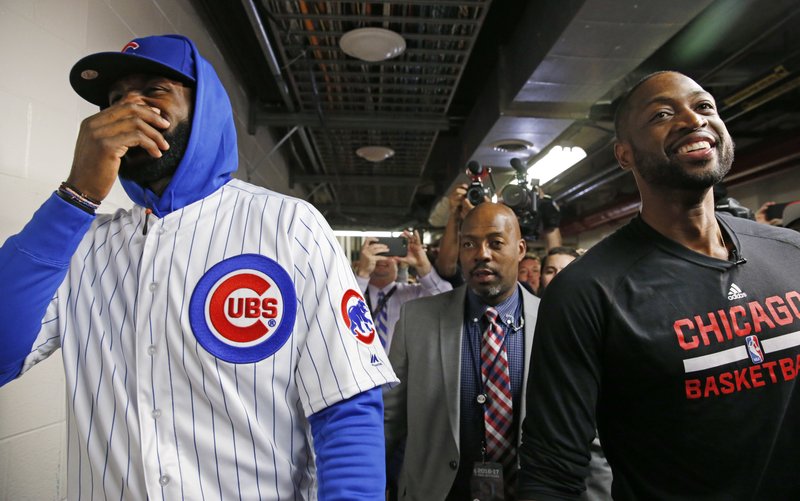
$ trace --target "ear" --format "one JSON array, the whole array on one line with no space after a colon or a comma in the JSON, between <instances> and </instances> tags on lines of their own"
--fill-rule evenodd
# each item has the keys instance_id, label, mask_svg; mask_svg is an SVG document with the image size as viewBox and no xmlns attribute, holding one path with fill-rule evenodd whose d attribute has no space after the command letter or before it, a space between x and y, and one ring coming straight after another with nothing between
<instances>
[{"instance_id":1,"label":"ear","mask_svg":"<svg viewBox=\"0 0 800 501\"><path fill-rule=\"evenodd\" d=\"M519 246L519 252L518 263L522 261L526 255L527 247L526 241L524 239L520 239L518 244Z\"/></svg>"},{"instance_id":2,"label":"ear","mask_svg":"<svg viewBox=\"0 0 800 501\"><path fill-rule=\"evenodd\" d=\"M624 170L630 170L634 163L634 157L631 145L627 142L617 140L614 144L614 154L620 166Z\"/></svg>"}]
</instances>

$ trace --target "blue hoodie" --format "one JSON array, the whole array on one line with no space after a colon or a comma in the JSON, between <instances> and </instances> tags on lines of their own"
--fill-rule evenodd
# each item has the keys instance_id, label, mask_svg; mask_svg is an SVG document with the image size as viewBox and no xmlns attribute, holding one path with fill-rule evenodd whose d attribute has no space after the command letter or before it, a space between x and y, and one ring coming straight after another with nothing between
<instances>
[{"instance_id":1,"label":"blue hoodie","mask_svg":"<svg viewBox=\"0 0 800 501\"><path fill-rule=\"evenodd\" d=\"M39 331L48 305L65 276L72 256L96 217L68 203L54 193L37 211L20 233L9 238L0 249L0 282L4 298L0 302L0 386L17 377ZM188 42L193 52L196 80L195 98L190 137L186 151L169 184L160 197L148 189L128 180L120 180L129 197L137 204L151 209L156 216L161 217L210 195L229 181L238 164L237 139L230 100L212 65L201 56L193 42L184 36L172 35Z\"/></svg>"},{"instance_id":2,"label":"blue hoodie","mask_svg":"<svg viewBox=\"0 0 800 501\"><path fill-rule=\"evenodd\" d=\"M54 193L37 211L20 233L9 238L0 249L0 283L3 292L0 302L0 386L16 378L35 341L48 305L65 277L72 257L95 217L68 203ZM197 78L191 132L186 151L168 186L160 196L132 181L120 179L125 191L136 204L149 208L160 218L212 194L229 181L238 164L237 140L230 100L213 67L202 57L189 39L183 37L192 47ZM309 418L317 455L320 499L383 499L384 474L382 421L383 408L380 388L374 388L321 411Z\"/></svg>"},{"instance_id":3,"label":"blue hoodie","mask_svg":"<svg viewBox=\"0 0 800 501\"><path fill-rule=\"evenodd\" d=\"M179 35L171 35L185 40L191 45L195 63L196 85L194 106L190 137L185 154L168 186L160 196L130 180L119 179L129 197L140 206L150 208L156 216L161 217L201 199L214 192L229 181L238 164L238 148L232 109L228 95L211 64L202 57L192 41Z\"/></svg>"}]
</instances>

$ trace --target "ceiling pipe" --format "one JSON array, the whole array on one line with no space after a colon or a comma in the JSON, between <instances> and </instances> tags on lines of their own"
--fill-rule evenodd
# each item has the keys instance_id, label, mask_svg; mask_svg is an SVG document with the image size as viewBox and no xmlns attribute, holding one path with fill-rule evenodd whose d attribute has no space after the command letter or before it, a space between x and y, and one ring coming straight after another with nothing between
<instances>
[{"instance_id":1,"label":"ceiling pipe","mask_svg":"<svg viewBox=\"0 0 800 501\"><path fill-rule=\"evenodd\" d=\"M731 186L766 175L781 169L789 165L800 161L800 145L797 139L797 133L795 132L780 138L762 142L757 145L736 154L734 164L731 171L725 179L726 185Z\"/></svg>"},{"instance_id":2,"label":"ceiling pipe","mask_svg":"<svg viewBox=\"0 0 800 501\"><path fill-rule=\"evenodd\" d=\"M631 195L615 202L596 212L573 221L568 221L561 225L560 230L563 236L569 236L576 235L589 230L632 216L638 211L641 204L638 195Z\"/></svg>"},{"instance_id":3,"label":"ceiling pipe","mask_svg":"<svg viewBox=\"0 0 800 501\"><path fill-rule=\"evenodd\" d=\"M781 164L793 160L797 160L800 155L800 148L797 144L796 135L792 135L787 140L767 141L760 143L746 153L738 153L731 173L725 179L726 184L736 185L740 178L752 179L767 173ZM553 198L564 205L618 178L624 173L617 164L613 163L593 176L563 190L559 190L552 193ZM796 77L791 80L764 93L749 102L748 107L740 107L723 118L728 123L800 86L800 77ZM613 138L581 162L589 162L597 156L612 152ZM750 44L736 52L736 57L728 58L724 64L730 64L754 48L754 44ZM711 75L723 69L724 65L719 65L706 75ZM796 51L783 60L793 62L797 55ZM731 110L732 106L725 107L720 111ZM722 104L731 97L720 99ZM744 154L747 160L740 158ZM758 79L767 78L763 76Z\"/></svg>"},{"instance_id":4,"label":"ceiling pipe","mask_svg":"<svg viewBox=\"0 0 800 501\"><path fill-rule=\"evenodd\" d=\"M747 54L761 42L779 31L788 22L794 18L800 12L800 8L794 9L794 11L778 20L769 28L753 39L747 44L736 51L727 58L721 62L715 67L700 77L699 82L707 81L717 73Z\"/></svg>"},{"instance_id":5,"label":"ceiling pipe","mask_svg":"<svg viewBox=\"0 0 800 501\"><path fill-rule=\"evenodd\" d=\"M253 0L241 0L242 5L254 31L259 44L283 101L290 113L296 112L296 107L291 95L287 84L277 60L263 23ZM311 144L305 128L300 127L297 132L302 143L307 156L315 172L321 172L314 149Z\"/></svg>"},{"instance_id":6,"label":"ceiling pipe","mask_svg":"<svg viewBox=\"0 0 800 501\"><path fill-rule=\"evenodd\" d=\"M785 136L768 142L763 142L737 154L736 159L730 173L723 179L726 186L731 187L755 180L795 166L800 160L800 144L796 139L797 133L790 133ZM565 236L570 236L608 224L633 215L638 211L640 203L637 195L627 197L582 218L571 221L565 221L561 228L561 233ZM591 190L605 182L608 178L603 178L585 187L583 191ZM619 167L614 168L622 172Z\"/></svg>"}]
</instances>

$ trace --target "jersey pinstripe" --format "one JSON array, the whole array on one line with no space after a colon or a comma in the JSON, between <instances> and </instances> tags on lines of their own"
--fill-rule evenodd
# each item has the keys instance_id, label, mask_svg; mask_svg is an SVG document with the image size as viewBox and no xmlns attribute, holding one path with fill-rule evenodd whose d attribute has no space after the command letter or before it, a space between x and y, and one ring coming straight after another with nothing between
<instances>
[{"instance_id":1,"label":"jersey pinstripe","mask_svg":"<svg viewBox=\"0 0 800 501\"><path fill-rule=\"evenodd\" d=\"M315 499L314 462L307 416L365 390L397 380L378 341L366 344L356 339L343 319L341 300L346 291L359 289L347 260L323 217L310 204L235 180L214 193L159 220L150 215L149 232L143 235L144 208L98 217L74 255L67 276L51 304L23 372L60 347L65 365L68 402L69 499ZM289 275L298 306L290 338L272 355L253 363L230 363L211 354L196 340L188 309L198 281L213 265L241 254L260 254L273 260Z\"/></svg>"}]
</instances>

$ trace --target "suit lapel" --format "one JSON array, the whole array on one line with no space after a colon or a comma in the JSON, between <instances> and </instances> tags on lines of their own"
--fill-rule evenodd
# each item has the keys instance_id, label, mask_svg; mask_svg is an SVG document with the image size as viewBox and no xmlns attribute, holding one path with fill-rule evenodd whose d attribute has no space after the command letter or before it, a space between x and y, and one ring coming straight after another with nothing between
<instances>
[{"instance_id":1,"label":"suit lapel","mask_svg":"<svg viewBox=\"0 0 800 501\"><path fill-rule=\"evenodd\" d=\"M525 351L524 356L524 365L522 387L520 417L519 423L521 428L526 412L526 401L527 387L529 372L531 369L530 364L535 326L538 313L539 299L520 287L521 295L523 300L524 334ZM518 435L521 440L521 429Z\"/></svg>"},{"instance_id":2,"label":"suit lapel","mask_svg":"<svg viewBox=\"0 0 800 501\"><path fill-rule=\"evenodd\" d=\"M466 288L462 286L454 290L449 301L439 313L439 327L440 353L443 373L442 377L444 385L449 422L455 443L459 444L460 424L460 386L461 364L461 348L462 330L465 294Z\"/></svg>"}]
</instances>

